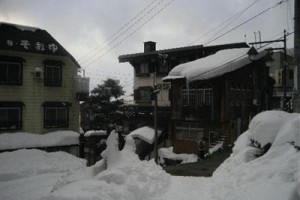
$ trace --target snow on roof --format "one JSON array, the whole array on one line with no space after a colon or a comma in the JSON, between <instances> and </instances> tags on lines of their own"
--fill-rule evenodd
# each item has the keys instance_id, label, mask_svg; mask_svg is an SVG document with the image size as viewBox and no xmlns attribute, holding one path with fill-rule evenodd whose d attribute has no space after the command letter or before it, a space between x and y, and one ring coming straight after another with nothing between
<instances>
[{"instance_id":1,"label":"snow on roof","mask_svg":"<svg viewBox=\"0 0 300 200\"><path fill-rule=\"evenodd\" d=\"M57 132L53 132L41 135L39 134L28 133L24 132L10 133L6 133L0 134L0 150L18 149L25 148L34 148L43 147L60 146L78 144L79 144L79 134L75 132L71 131L55 131Z\"/></svg>"},{"instance_id":2,"label":"snow on roof","mask_svg":"<svg viewBox=\"0 0 300 200\"><path fill-rule=\"evenodd\" d=\"M247 53L250 48L240 48L236 49L232 49L222 50L214 54L201 59L179 65L174 68L170 71L168 76L162 80L169 80L177 78L181 78L185 77L188 81L203 80L212 78L224 75L224 74L229 72L234 71L250 63L251 62L248 57ZM261 50L257 56L257 59L259 59L266 55L266 51Z\"/></svg>"},{"instance_id":3,"label":"snow on roof","mask_svg":"<svg viewBox=\"0 0 300 200\"><path fill-rule=\"evenodd\" d=\"M85 137L98 136L103 136L107 135L107 132L103 130L91 130L87 131L84 135Z\"/></svg>"},{"instance_id":4,"label":"snow on roof","mask_svg":"<svg viewBox=\"0 0 300 200\"><path fill-rule=\"evenodd\" d=\"M133 137L134 138L138 138L150 144L153 144L155 137L155 133L154 129L151 128L147 126L146 126L139 128L135 130L130 133L129 132L129 136ZM158 136L160 136L161 132L162 131L158 130Z\"/></svg>"},{"instance_id":5,"label":"snow on roof","mask_svg":"<svg viewBox=\"0 0 300 200\"><path fill-rule=\"evenodd\" d=\"M39 30L39 28L35 27L28 26L16 24L12 24L4 22L0 22L0 27L3 23L5 25L9 25L13 26L22 31L29 31L36 32L34 31Z\"/></svg>"}]
</instances>

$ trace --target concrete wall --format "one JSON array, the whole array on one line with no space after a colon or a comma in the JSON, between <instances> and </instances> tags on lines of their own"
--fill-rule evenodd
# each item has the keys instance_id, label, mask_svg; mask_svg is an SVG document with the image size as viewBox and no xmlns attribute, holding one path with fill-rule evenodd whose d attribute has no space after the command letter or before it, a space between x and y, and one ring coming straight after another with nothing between
<instances>
[{"instance_id":1,"label":"concrete wall","mask_svg":"<svg viewBox=\"0 0 300 200\"><path fill-rule=\"evenodd\" d=\"M23 78L22 85L0 85L0 101L20 101L24 103L26 107L23 107L22 115L23 127L22 131L40 134L50 132L57 130L56 128L44 129L44 107L41 105L46 101L51 101L68 102L72 104L69 108L69 128L59 128L65 130L72 130L78 132L79 130L79 102L75 100L75 95L74 78L77 74L77 68L74 64L68 57L37 54L5 51L0 51L0 55L20 57L24 59L23 68ZM34 78L33 72L36 67L41 67L44 71L44 66L43 62L45 59L62 61L65 65L62 66L62 87L45 87L43 79Z\"/></svg>"}]
</instances>

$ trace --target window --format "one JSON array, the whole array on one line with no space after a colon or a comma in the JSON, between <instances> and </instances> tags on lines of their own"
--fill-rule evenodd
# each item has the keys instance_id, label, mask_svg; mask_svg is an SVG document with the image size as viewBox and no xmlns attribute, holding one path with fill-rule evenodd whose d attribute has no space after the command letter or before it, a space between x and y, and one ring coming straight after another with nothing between
<instances>
[{"instance_id":1,"label":"window","mask_svg":"<svg viewBox=\"0 0 300 200\"><path fill-rule=\"evenodd\" d=\"M25 105L21 102L0 102L0 130L18 130L22 129L22 106Z\"/></svg>"},{"instance_id":2,"label":"window","mask_svg":"<svg viewBox=\"0 0 300 200\"><path fill-rule=\"evenodd\" d=\"M151 102L152 100L152 87L141 87L134 91L135 95L134 97L135 101L140 102Z\"/></svg>"},{"instance_id":3,"label":"window","mask_svg":"<svg viewBox=\"0 0 300 200\"><path fill-rule=\"evenodd\" d=\"M69 123L69 116L68 118L69 112L69 103L59 102L46 102L42 105L44 105L44 127L47 128L63 128L68 127Z\"/></svg>"},{"instance_id":4,"label":"window","mask_svg":"<svg viewBox=\"0 0 300 200\"><path fill-rule=\"evenodd\" d=\"M141 63L136 69L136 75L148 75L150 72L150 68L149 63Z\"/></svg>"},{"instance_id":5,"label":"window","mask_svg":"<svg viewBox=\"0 0 300 200\"><path fill-rule=\"evenodd\" d=\"M44 61L45 66L44 69L44 85L47 86L58 87L62 86L62 67L63 63L59 61L55 61L48 60Z\"/></svg>"},{"instance_id":6,"label":"window","mask_svg":"<svg viewBox=\"0 0 300 200\"><path fill-rule=\"evenodd\" d=\"M2 61L2 59L0 59L0 84L11 85L21 85L22 83L22 64L21 62L7 61Z\"/></svg>"},{"instance_id":7,"label":"window","mask_svg":"<svg viewBox=\"0 0 300 200\"><path fill-rule=\"evenodd\" d=\"M183 105L186 106L210 106L212 103L212 88L200 88L198 89L182 89L181 91L183 99Z\"/></svg>"}]
</instances>

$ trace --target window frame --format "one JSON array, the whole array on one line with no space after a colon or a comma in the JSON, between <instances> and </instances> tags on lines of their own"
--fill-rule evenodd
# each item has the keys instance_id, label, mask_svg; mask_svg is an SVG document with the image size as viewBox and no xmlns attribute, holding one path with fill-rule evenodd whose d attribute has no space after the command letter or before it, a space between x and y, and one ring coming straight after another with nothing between
<instances>
[{"instance_id":1,"label":"window frame","mask_svg":"<svg viewBox=\"0 0 300 200\"><path fill-rule=\"evenodd\" d=\"M69 108L70 104L69 103L61 102L46 102L43 104L44 108L44 127L45 129L58 128L68 128L69 126ZM64 119L63 120L59 120L58 113L59 110L63 110L61 109L65 110L66 113L64 114L66 115ZM49 120L46 118L50 118L54 116L51 116L51 117L47 115L47 110L53 110L55 111L55 115L53 120ZM49 124L49 121L54 121L54 124L53 122ZM64 123L59 123L59 121L64 121Z\"/></svg>"},{"instance_id":2,"label":"window frame","mask_svg":"<svg viewBox=\"0 0 300 200\"><path fill-rule=\"evenodd\" d=\"M20 102L2 102L0 103L5 105L0 105L0 111L2 110L6 110L7 112L7 117L6 121L1 121L1 117L0 120L0 131L21 130L22 128L23 121L22 114L22 106L24 106L24 104ZM8 111L11 110L17 110L18 112L17 111L18 117L17 115L18 120L17 121L13 120L11 121L15 123L15 128L9 128L14 126L1 126L1 123L7 123L7 125L10 121L9 119L9 115Z\"/></svg>"},{"instance_id":3,"label":"window frame","mask_svg":"<svg viewBox=\"0 0 300 200\"><path fill-rule=\"evenodd\" d=\"M45 60L44 63L44 86L49 87L62 87L63 72L62 68L63 62L59 61L49 60ZM51 69L53 70L54 68L58 69L59 76L56 80L55 78L54 80L53 71L52 72L51 78L49 75L48 77L48 70Z\"/></svg>"},{"instance_id":4,"label":"window frame","mask_svg":"<svg viewBox=\"0 0 300 200\"><path fill-rule=\"evenodd\" d=\"M153 88L149 86L145 86L147 87L139 87L139 88L135 90L135 96L134 100L138 103L151 103L153 99L152 92L153 94ZM141 94L143 93L149 93L149 98L145 99L147 98L142 98L142 97L146 96Z\"/></svg>"},{"instance_id":5,"label":"window frame","mask_svg":"<svg viewBox=\"0 0 300 200\"><path fill-rule=\"evenodd\" d=\"M6 65L6 70L5 70L7 74L6 73L6 78L7 80L2 82L0 81L0 85L22 85L23 81L23 65L20 59L14 61L14 59L13 58L9 59L1 59L2 55L0 58L0 68L2 65ZM7 67L10 65L18 65L18 82L16 82L8 81L9 78L8 73L9 73L9 69L12 70L12 68L11 67Z\"/></svg>"},{"instance_id":6,"label":"window frame","mask_svg":"<svg viewBox=\"0 0 300 200\"><path fill-rule=\"evenodd\" d=\"M149 76L150 74L150 63L148 62L143 62L139 64L138 65L135 70L136 76Z\"/></svg>"}]
</instances>

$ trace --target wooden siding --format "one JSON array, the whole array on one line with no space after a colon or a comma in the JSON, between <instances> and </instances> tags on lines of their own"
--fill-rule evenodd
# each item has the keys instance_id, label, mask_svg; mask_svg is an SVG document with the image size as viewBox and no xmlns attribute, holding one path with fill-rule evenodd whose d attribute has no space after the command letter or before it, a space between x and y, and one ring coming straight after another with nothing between
<instances>
[{"instance_id":1,"label":"wooden siding","mask_svg":"<svg viewBox=\"0 0 300 200\"><path fill-rule=\"evenodd\" d=\"M4 51L0 51L0 55L22 57L25 61L23 64L23 78L22 85L0 85L0 101L21 101L26 105L23 109L23 115L22 117L23 127L22 131L40 134L57 130L59 129L44 129L44 109L42 105L44 101L53 101L68 102L72 104L69 108L69 128L64 128L78 132L79 130L79 102L75 100L74 82L74 78L77 74L77 67L68 57L44 55L29 53L23 53ZM44 66L43 61L47 59L52 60L58 60L63 62L62 71L62 87L48 87L44 86L44 80L35 78L33 74L35 67L41 67L44 71Z\"/></svg>"}]
</instances>

